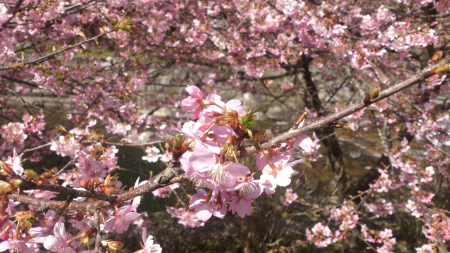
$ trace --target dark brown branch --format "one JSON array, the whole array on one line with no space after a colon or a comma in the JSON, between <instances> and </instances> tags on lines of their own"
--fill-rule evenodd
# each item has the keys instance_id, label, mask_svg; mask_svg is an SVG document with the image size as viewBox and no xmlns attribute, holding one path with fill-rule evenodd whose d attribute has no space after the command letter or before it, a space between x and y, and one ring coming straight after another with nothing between
<instances>
[{"instance_id":1,"label":"dark brown branch","mask_svg":"<svg viewBox=\"0 0 450 253\"><path fill-rule=\"evenodd\" d=\"M317 135L321 140L322 144L327 148L328 154L328 158L333 174L332 186L334 194L340 196L344 190L347 178L346 175L343 158L343 154L337 138L334 133L334 128L330 127L323 128L317 129L315 131ZM312 78L312 75L308 66L313 59L303 54L301 64L303 65L304 73L304 77L306 81L306 94L308 95L305 99L306 106L313 109L318 112L319 116L325 116L325 110L318 95L319 92Z\"/></svg>"}]
</instances>

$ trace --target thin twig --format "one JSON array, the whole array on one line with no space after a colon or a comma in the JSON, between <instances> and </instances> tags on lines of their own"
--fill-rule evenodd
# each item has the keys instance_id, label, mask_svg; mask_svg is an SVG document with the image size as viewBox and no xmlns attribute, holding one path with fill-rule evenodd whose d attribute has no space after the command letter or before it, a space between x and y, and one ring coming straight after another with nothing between
<instances>
[{"instance_id":1,"label":"thin twig","mask_svg":"<svg viewBox=\"0 0 450 253\"><path fill-rule=\"evenodd\" d=\"M96 210L94 213L94 218L95 222L96 226L95 224L97 230L95 242L95 247L94 252L97 253L99 252L100 242L101 237L100 234L100 223L99 210Z\"/></svg>"},{"instance_id":2,"label":"thin twig","mask_svg":"<svg viewBox=\"0 0 450 253\"><path fill-rule=\"evenodd\" d=\"M37 58L33 60L21 63L14 64L13 66L4 67L0 67L0 70L6 70L15 68L21 66L33 65L38 64L52 58L57 55L72 49L80 46L89 42L97 40L97 39L106 35L112 32L113 31L108 31L83 41L63 49L61 49L53 53Z\"/></svg>"}]
</instances>

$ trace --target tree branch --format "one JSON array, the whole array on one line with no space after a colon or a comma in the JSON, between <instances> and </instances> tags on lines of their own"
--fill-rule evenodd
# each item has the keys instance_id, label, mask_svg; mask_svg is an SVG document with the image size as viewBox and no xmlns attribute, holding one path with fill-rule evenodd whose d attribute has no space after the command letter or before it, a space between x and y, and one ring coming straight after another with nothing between
<instances>
[{"instance_id":1,"label":"tree branch","mask_svg":"<svg viewBox=\"0 0 450 253\"><path fill-rule=\"evenodd\" d=\"M96 210L105 209L113 206L114 205L119 205L128 200L132 199L137 196L141 196L168 185L179 182L187 181L187 178L177 161L172 161L171 166L154 177L150 179L148 183L131 190L115 196L108 196L108 198L115 198L115 201L100 200L88 202L80 202L72 201L69 205L68 210L80 210L92 212ZM37 206L48 206L50 209L59 210L60 206L65 203L65 201L49 200L38 199L33 197L17 194L19 193L15 193L7 196L11 199L25 204ZM94 194L95 195L88 195L94 198L100 195Z\"/></svg>"},{"instance_id":2,"label":"tree branch","mask_svg":"<svg viewBox=\"0 0 450 253\"><path fill-rule=\"evenodd\" d=\"M264 149L274 148L279 144L296 137L307 132L313 131L317 129L329 127L328 126L332 123L349 115L369 106L370 105L388 97L402 90L407 88L420 81L422 81L426 78L429 71L442 65L450 62L450 54L437 63L430 66L422 70L411 78L393 85L386 89L381 91L378 98L366 103L363 101L353 104L335 113L329 115L308 125L290 131L279 135L275 137L260 146ZM242 157L254 154L261 149L256 145L251 145L240 149L238 153L238 157Z\"/></svg>"},{"instance_id":3,"label":"tree branch","mask_svg":"<svg viewBox=\"0 0 450 253\"><path fill-rule=\"evenodd\" d=\"M57 55L74 48L80 46L89 42L94 41L101 37L105 36L107 34L112 32L114 30L106 32L103 33L73 45L63 49L61 49L55 52L35 59L30 61L15 64L12 66L4 67L0 67L0 71L2 70L6 70L15 68L19 66L28 65L33 65L38 64L52 58Z\"/></svg>"}]
</instances>

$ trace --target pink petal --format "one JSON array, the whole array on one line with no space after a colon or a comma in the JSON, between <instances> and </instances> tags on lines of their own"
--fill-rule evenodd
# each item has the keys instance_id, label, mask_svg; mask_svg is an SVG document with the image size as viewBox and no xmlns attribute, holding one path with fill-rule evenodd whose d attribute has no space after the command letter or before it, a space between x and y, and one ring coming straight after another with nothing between
<instances>
[{"instance_id":1,"label":"pink petal","mask_svg":"<svg viewBox=\"0 0 450 253\"><path fill-rule=\"evenodd\" d=\"M275 179L272 174L269 174L263 173L260 178L260 187L264 190L266 194L270 195L275 193L276 184Z\"/></svg>"},{"instance_id":2,"label":"pink petal","mask_svg":"<svg viewBox=\"0 0 450 253\"><path fill-rule=\"evenodd\" d=\"M51 235L49 236L47 236L43 244L46 249L51 251L53 252L57 252L59 249L61 245L61 243L55 236ZM1 253L1 249L0 251Z\"/></svg>"},{"instance_id":3,"label":"pink petal","mask_svg":"<svg viewBox=\"0 0 450 253\"><path fill-rule=\"evenodd\" d=\"M237 99L232 99L226 103L226 109L229 110L234 110L239 114L237 115L242 116L243 112L244 112L244 108L241 104L241 101Z\"/></svg>"},{"instance_id":4,"label":"pink petal","mask_svg":"<svg viewBox=\"0 0 450 253\"><path fill-rule=\"evenodd\" d=\"M181 104L183 108L189 110L193 110L200 106L200 105L196 99L189 97L182 100Z\"/></svg>"},{"instance_id":5,"label":"pink petal","mask_svg":"<svg viewBox=\"0 0 450 253\"><path fill-rule=\"evenodd\" d=\"M311 151L311 147L315 145L314 144L312 140L305 134L303 134L295 138L294 145L295 147L299 147L303 149L304 151L309 152Z\"/></svg>"},{"instance_id":6,"label":"pink petal","mask_svg":"<svg viewBox=\"0 0 450 253\"><path fill-rule=\"evenodd\" d=\"M189 177L193 176L195 173L196 172L192 166L193 165L189 162L189 158L193 155L192 152L187 152L183 154L179 161L180 161L182 168L186 173Z\"/></svg>"},{"instance_id":7,"label":"pink petal","mask_svg":"<svg viewBox=\"0 0 450 253\"><path fill-rule=\"evenodd\" d=\"M10 249L10 243L11 245L10 241L4 241L0 243L0 252L2 252Z\"/></svg>"},{"instance_id":8,"label":"pink petal","mask_svg":"<svg viewBox=\"0 0 450 253\"><path fill-rule=\"evenodd\" d=\"M142 240L146 245L147 232L147 228L143 227L142 232Z\"/></svg>"},{"instance_id":9,"label":"pink petal","mask_svg":"<svg viewBox=\"0 0 450 253\"><path fill-rule=\"evenodd\" d=\"M133 212L126 214L122 219L126 222L130 222L135 220L136 219L141 216L141 214Z\"/></svg>"},{"instance_id":10,"label":"pink petal","mask_svg":"<svg viewBox=\"0 0 450 253\"><path fill-rule=\"evenodd\" d=\"M22 166L21 165L21 157L24 155L22 154L19 156L17 156L16 150L14 147L13 154L13 168L12 168L14 172L18 175L22 175L24 170Z\"/></svg>"},{"instance_id":11,"label":"pink petal","mask_svg":"<svg viewBox=\"0 0 450 253\"><path fill-rule=\"evenodd\" d=\"M58 239L65 240L67 235L66 233L64 224L60 222L57 222L54 227L54 234Z\"/></svg>"},{"instance_id":12,"label":"pink petal","mask_svg":"<svg viewBox=\"0 0 450 253\"><path fill-rule=\"evenodd\" d=\"M244 176L250 173L250 170L245 165L238 163L231 163L231 164L227 166L224 168L228 173L231 176L235 178L239 178Z\"/></svg>"},{"instance_id":13,"label":"pink petal","mask_svg":"<svg viewBox=\"0 0 450 253\"><path fill-rule=\"evenodd\" d=\"M294 171L291 166L290 168L289 166L285 168L277 173L276 181L277 185L282 186L286 186L290 184L291 180L291 175L292 175Z\"/></svg>"},{"instance_id":14,"label":"pink petal","mask_svg":"<svg viewBox=\"0 0 450 253\"><path fill-rule=\"evenodd\" d=\"M220 106L223 107L225 106L225 104L221 99L221 98L218 94L212 93L207 96L207 100L210 100L214 102ZM218 111L218 112L222 111L218 108L219 107L213 106L209 108L213 108L214 111Z\"/></svg>"},{"instance_id":15,"label":"pink petal","mask_svg":"<svg viewBox=\"0 0 450 253\"><path fill-rule=\"evenodd\" d=\"M198 194L196 194L192 196L189 202L189 209L193 209L198 207L197 206L204 204L204 195Z\"/></svg>"},{"instance_id":16,"label":"pink petal","mask_svg":"<svg viewBox=\"0 0 450 253\"><path fill-rule=\"evenodd\" d=\"M236 213L242 218L244 218L246 214L248 217L251 213L251 200L239 199L237 197L233 197L236 198L231 202L230 207L230 211L231 209L233 214Z\"/></svg>"},{"instance_id":17,"label":"pink petal","mask_svg":"<svg viewBox=\"0 0 450 253\"><path fill-rule=\"evenodd\" d=\"M216 159L214 153L207 149L207 148L202 147L195 149L193 154L189 159L190 162L195 171L201 172L205 172L209 170L215 163Z\"/></svg>"},{"instance_id":18,"label":"pink petal","mask_svg":"<svg viewBox=\"0 0 450 253\"><path fill-rule=\"evenodd\" d=\"M223 203L222 208L221 210L215 210L214 208L213 212L214 210L213 214L214 216L219 218L221 219L225 217L227 210L227 208L225 204L224 205Z\"/></svg>"},{"instance_id":19,"label":"pink petal","mask_svg":"<svg viewBox=\"0 0 450 253\"><path fill-rule=\"evenodd\" d=\"M145 242L146 248L148 246L152 246L153 242L153 236L151 235L149 235Z\"/></svg>"},{"instance_id":20,"label":"pink petal","mask_svg":"<svg viewBox=\"0 0 450 253\"><path fill-rule=\"evenodd\" d=\"M202 92L197 86L193 85L188 85L190 86L187 86L186 90L189 94L191 96L197 98L202 98L203 100L203 96L204 97Z\"/></svg>"},{"instance_id":21,"label":"pink petal","mask_svg":"<svg viewBox=\"0 0 450 253\"><path fill-rule=\"evenodd\" d=\"M187 137L192 139L196 139L198 138L198 134L197 134L199 127L200 129L200 124L195 125L197 124L196 123L192 121L190 121L185 123L184 122L182 129L181 128L181 133L182 133Z\"/></svg>"},{"instance_id":22,"label":"pink petal","mask_svg":"<svg viewBox=\"0 0 450 253\"><path fill-rule=\"evenodd\" d=\"M197 218L202 221L206 221L210 219L212 215L213 209L210 205L206 204L204 205L198 206L195 210Z\"/></svg>"},{"instance_id":23,"label":"pink petal","mask_svg":"<svg viewBox=\"0 0 450 253\"><path fill-rule=\"evenodd\" d=\"M219 142L225 143L228 136L234 136L235 134L235 133L230 126L226 125L223 126L215 125L212 129Z\"/></svg>"},{"instance_id":24,"label":"pink petal","mask_svg":"<svg viewBox=\"0 0 450 253\"><path fill-rule=\"evenodd\" d=\"M116 218L111 218L106 221L104 226L103 229L104 232L110 232L114 227L117 220Z\"/></svg>"}]
</instances>

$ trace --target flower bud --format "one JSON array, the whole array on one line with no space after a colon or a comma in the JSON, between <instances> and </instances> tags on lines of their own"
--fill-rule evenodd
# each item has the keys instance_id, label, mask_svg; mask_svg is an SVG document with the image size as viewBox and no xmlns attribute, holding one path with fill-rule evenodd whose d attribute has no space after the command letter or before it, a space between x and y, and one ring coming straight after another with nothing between
<instances>
[{"instance_id":1,"label":"flower bud","mask_svg":"<svg viewBox=\"0 0 450 253\"><path fill-rule=\"evenodd\" d=\"M214 111L211 111L209 112L204 113L207 114L205 115L211 118L214 118L222 115L222 113Z\"/></svg>"},{"instance_id":2,"label":"flower bud","mask_svg":"<svg viewBox=\"0 0 450 253\"><path fill-rule=\"evenodd\" d=\"M68 208L70 204L73 200L74 197L71 195L70 195L67 200L67 201L62 204L59 208L59 210L57 210L57 217L58 217L64 214L67 209Z\"/></svg>"},{"instance_id":3,"label":"flower bud","mask_svg":"<svg viewBox=\"0 0 450 253\"><path fill-rule=\"evenodd\" d=\"M450 71L450 64L446 63L448 64L444 64L440 66L435 69L435 74L440 75L446 74L445 73Z\"/></svg>"},{"instance_id":4,"label":"flower bud","mask_svg":"<svg viewBox=\"0 0 450 253\"><path fill-rule=\"evenodd\" d=\"M39 176L34 170L28 169L24 171L24 173L28 179L33 179L31 180L37 181L39 180Z\"/></svg>"},{"instance_id":5,"label":"flower bud","mask_svg":"<svg viewBox=\"0 0 450 253\"><path fill-rule=\"evenodd\" d=\"M181 147L185 140L185 137L179 133L175 135L172 139L172 143L173 147Z\"/></svg>"},{"instance_id":6,"label":"flower bud","mask_svg":"<svg viewBox=\"0 0 450 253\"><path fill-rule=\"evenodd\" d=\"M7 182L3 181L0 181L0 195L6 195L14 192L17 188Z\"/></svg>"},{"instance_id":7,"label":"flower bud","mask_svg":"<svg viewBox=\"0 0 450 253\"><path fill-rule=\"evenodd\" d=\"M444 52L443 51L439 51L437 52L433 55L431 59L433 63L437 63L443 56Z\"/></svg>"},{"instance_id":8,"label":"flower bud","mask_svg":"<svg viewBox=\"0 0 450 253\"><path fill-rule=\"evenodd\" d=\"M307 112L303 112L305 113L301 114L295 124L295 125L297 128L300 124L305 118L307 114Z\"/></svg>"},{"instance_id":9,"label":"flower bud","mask_svg":"<svg viewBox=\"0 0 450 253\"><path fill-rule=\"evenodd\" d=\"M257 115L252 113L253 112L249 109L245 115L241 117L239 117L239 122L247 128L249 128L253 125L257 118Z\"/></svg>"},{"instance_id":10,"label":"flower bud","mask_svg":"<svg viewBox=\"0 0 450 253\"><path fill-rule=\"evenodd\" d=\"M218 122L219 127L220 126L224 126L228 124L229 122L226 120L222 120Z\"/></svg>"},{"instance_id":11,"label":"flower bud","mask_svg":"<svg viewBox=\"0 0 450 253\"><path fill-rule=\"evenodd\" d=\"M116 251L119 250L124 247L124 245L123 243L118 241L114 241L111 239L105 239L107 240L102 240L100 241L103 247L105 247L107 249Z\"/></svg>"},{"instance_id":12,"label":"flower bud","mask_svg":"<svg viewBox=\"0 0 450 253\"><path fill-rule=\"evenodd\" d=\"M25 227L29 227L33 225L32 224L37 215L38 214L34 211L29 210L27 211L20 211L16 212L15 216L21 226Z\"/></svg>"},{"instance_id":13,"label":"flower bud","mask_svg":"<svg viewBox=\"0 0 450 253\"><path fill-rule=\"evenodd\" d=\"M331 126L329 127L340 128L348 130L352 130L349 126L337 123L333 123L329 125Z\"/></svg>"},{"instance_id":14,"label":"flower bud","mask_svg":"<svg viewBox=\"0 0 450 253\"><path fill-rule=\"evenodd\" d=\"M371 91L367 94L366 95L364 98L363 102L366 104L370 103L371 101L372 100L378 98L381 88L377 86L375 87L373 87Z\"/></svg>"},{"instance_id":15,"label":"flower bud","mask_svg":"<svg viewBox=\"0 0 450 253\"><path fill-rule=\"evenodd\" d=\"M378 98L381 88L378 86L377 86L373 88L372 89L369 94L370 94L370 99L372 100Z\"/></svg>"},{"instance_id":16,"label":"flower bud","mask_svg":"<svg viewBox=\"0 0 450 253\"><path fill-rule=\"evenodd\" d=\"M9 200L7 196L8 195L4 195L1 197L0 210L0 216L2 216L6 215L6 209L7 209L9 204ZM4 226L2 225L4 224L0 224L0 227Z\"/></svg>"},{"instance_id":17,"label":"flower bud","mask_svg":"<svg viewBox=\"0 0 450 253\"><path fill-rule=\"evenodd\" d=\"M106 178L102 184L103 186L107 187L112 185L116 183L119 177L119 175L117 174L113 176L112 177L109 173Z\"/></svg>"},{"instance_id":18,"label":"flower bud","mask_svg":"<svg viewBox=\"0 0 450 253\"><path fill-rule=\"evenodd\" d=\"M9 179L8 182L9 183L16 187L19 187L23 185L24 183L25 182L21 179L15 178L11 179Z\"/></svg>"},{"instance_id":19,"label":"flower bud","mask_svg":"<svg viewBox=\"0 0 450 253\"><path fill-rule=\"evenodd\" d=\"M261 142L265 140L266 138L266 133L264 131L256 130L257 131L252 131L253 139L253 140L257 142Z\"/></svg>"},{"instance_id":20,"label":"flower bud","mask_svg":"<svg viewBox=\"0 0 450 253\"><path fill-rule=\"evenodd\" d=\"M62 125L58 125L55 129L56 133L59 133L57 134L62 133L67 133L67 131Z\"/></svg>"},{"instance_id":21,"label":"flower bud","mask_svg":"<svg viewBox=\"0 0 450 253\"><path fill-rule=\"evenodd\" d=\"M114 187L102 187L99 189L101 193L102 193L110 195L116 192L116 188Z\"/></svg>"},{"instance_id":22,"label":"flower bud","mask_svg":"<svg viewBox=\"0 0 450 253\"><path fill-rule=\"evenodd\" d=\"M230 118L237 119L238 119L239 116L238 115L237 111L233 110L229 110L227 113L227 114ZM251 114L250 115L251 117Z\"/></svg>"},{"instance_id":23,"label":"flower bud","mask_svg":"<svg viewBox=\"0 0 450 253\"><path fill-rule=\"evenodd\" d=\"M82 238L87 237L89 237L93 235L94 232L95 234L96 230L95 228L88 228L90 229L85 229L81 234L81 236Z\"/></svg>"},{"instance_id":24,"label":"flower bud","mask_svg":"<svg viewBox=\"0 0 450 253\"><path fill-rule=\"evenodd\" d=\"M79 222L83 221L84 219L84 215L83 211L78 211L75 216L76 220Z\"/></svg>"},{"instance_id":25,"label":"flower bud","mask_svg":"<svg viewBox=\"0 0 450 253\"><path fill-rule=\"evenodd\" d=\"M15 173L11 168L11 167L4 162L0 160L0 169L4 171L7 175L14 175ZM2 174L4 174L3 172Z\"/></svg>"}]
</instances>

